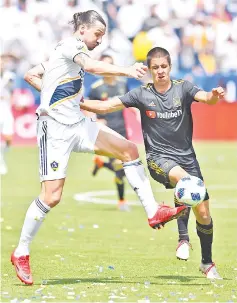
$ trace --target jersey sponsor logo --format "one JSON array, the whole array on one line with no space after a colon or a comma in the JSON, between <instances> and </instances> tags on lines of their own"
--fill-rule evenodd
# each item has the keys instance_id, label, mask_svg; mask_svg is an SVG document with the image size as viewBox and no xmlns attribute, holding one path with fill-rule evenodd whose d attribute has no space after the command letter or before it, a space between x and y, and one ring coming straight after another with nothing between
<instances>
[{"instance_id":1,"label":"jersey sponsor logo","mask_svg":"<svg viewBox=\"0 0 237 303\"><path fill-rule=\"evenodd\" d=\"M148 117L153 119L156 118L156 112L155 111L151 111L147 110L146 113L146 114Z\"/></svg>"},{"instance_id":2,"label":"jersey sponsor logo","mask_svg":"<svg viewBox=\"0 0 237 303\"><path fill-rule=\"evenodd\" d=\"M164 119L176 118L177 117L182 115L182 111L180 108L179 110L172 112L166 112L160 113L162 112L157 112L157 118Z\"/></svg>"}]
</instances>

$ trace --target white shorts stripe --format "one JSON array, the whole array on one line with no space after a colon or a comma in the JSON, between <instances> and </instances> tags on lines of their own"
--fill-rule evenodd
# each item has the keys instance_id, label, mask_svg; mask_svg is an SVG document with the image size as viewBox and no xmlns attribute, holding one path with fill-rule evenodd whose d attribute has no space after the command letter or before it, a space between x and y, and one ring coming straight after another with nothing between
<instances>
[{"instance_id":1,"label":"white shorts stripe","mask_svg":"<svg viewBox=\"0 0 237 303\"><path fill-rule=\"evenodd\" d=\"M47 142L47 121L43 121L42 126L43 135L42 136L40 139L40 155L41 163L42 175L47 175Z\"/></svg>"}]
</instances>

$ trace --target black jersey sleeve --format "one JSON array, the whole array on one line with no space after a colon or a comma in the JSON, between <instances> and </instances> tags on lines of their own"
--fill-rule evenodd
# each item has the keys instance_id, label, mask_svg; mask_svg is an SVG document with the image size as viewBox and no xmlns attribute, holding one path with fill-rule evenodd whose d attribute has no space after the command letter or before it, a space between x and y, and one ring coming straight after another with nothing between
<instances>
[{"instance_id":1,"label":"black jersey sleeve","mask_svg":"<svg viewBox=\"0 0 237 303\"><path fill-rule=\"evenodd\" d=\"M120 100L121 100L125 107L134 107L139 108L139 104L140 104L139 100L141 99L141 87L138 87L130 91L124 95L122 96L118 96Z\"/></svg>"},{"instance_id":2,"label":"black jersey sleeve","mask_svg":"<svg viewBox=\"0 0 237 303\"><path fill-rule=\"evenodd\" d=\"M188 81L185 81L183 87L183 92L186 98L185 98L188 103L190 104L194 101L197 101L195 100L194 99L194 98L197 92L202 90L202 89Z\"/></svg>"}]
</instances>

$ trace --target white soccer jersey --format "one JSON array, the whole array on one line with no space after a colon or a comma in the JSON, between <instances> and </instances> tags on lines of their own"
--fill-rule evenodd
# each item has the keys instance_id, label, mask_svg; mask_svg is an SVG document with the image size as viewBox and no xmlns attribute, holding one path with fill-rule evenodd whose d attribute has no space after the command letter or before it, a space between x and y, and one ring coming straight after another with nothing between
<instances>
[{"instance_id":1,"label":"white soccer jersey","mask_svg":"<svg viewBox=\"0 0 237 303\"><path fill-rule=\"evenodd\" d=\"M77 64L74 61L75 56L80 53L84 53L88 56L88 49L84 42L73 36L74 37L67 38L59 42L50 56L47 66L45 66L45 72L42 80L41 97L41 103L36 112L39 114L46 113L53 118L63 124L73 124L78 122L85 117L80 110L79 101L82 96L82 87L84 75L84 70Z\"/></svg>"}]
</instances>

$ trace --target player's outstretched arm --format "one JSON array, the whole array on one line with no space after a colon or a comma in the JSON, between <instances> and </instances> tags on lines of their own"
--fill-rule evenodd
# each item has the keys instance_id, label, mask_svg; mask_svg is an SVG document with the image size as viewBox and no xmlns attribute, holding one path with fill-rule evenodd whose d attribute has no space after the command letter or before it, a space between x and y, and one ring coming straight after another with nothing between
<instances>
[{"instance_id":1,"label":"player's outstretched arm","mask_svg":"<svg viewBox=\"0 0 237 303\"><path fill-rule=\"evenodd\" d=\"M47 63L44 63L40 64L27 71L24 76L24 80L36 89L36 90L41 91L42 79L43 75L45 71L44 64L46 64Z\"/></svg>"},{"instance_id":2,"label":"player's outstretched arm","mask_svg":"<svg viewBox=\"0 0 237 303\"><path fill-rule=\"evenodd\" d=\"M221 87L216 87L218 88L213 88L211 92L202 91L198 91L194 97L195 100L201 102L211 105L213 105L217 103L219 99L220 99L224 98L225 92L223 88Z\"/></svg>"},{"instance_id":3,"label":"player's outstretched arm","mask_svg":"<svg viewBox=\"0 0 237 303\"><path fill-rule=\"evenodd\" d=\"M102 61L95 60L91 58L87 55L83 53L79 53L81 54L76 55L74 59L74 62L81 66L86 72L103 76L123 76L130 77L138 79L141 79L146 73L148 69L147 68L143 63L136 63L133 65L129 67L121 67Z\"/></svg>"},{"instance_id":4,"label":"player's outstretched arm","mask_svg":"<svg viewBox=\"0 0 237 303\"><path fill-rule=\"evenodd\" d=\"M80 104L80 108L87 111L93 112L97 114L105 114L121 110L125 107L121 100L117 97L115 97L108 100L108 101L92 100L81 100Z\"/></svg>"}]
</instances>

